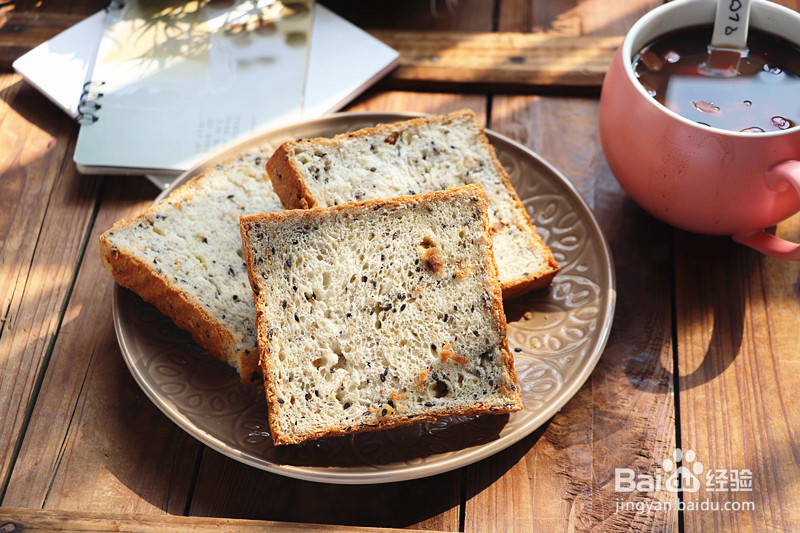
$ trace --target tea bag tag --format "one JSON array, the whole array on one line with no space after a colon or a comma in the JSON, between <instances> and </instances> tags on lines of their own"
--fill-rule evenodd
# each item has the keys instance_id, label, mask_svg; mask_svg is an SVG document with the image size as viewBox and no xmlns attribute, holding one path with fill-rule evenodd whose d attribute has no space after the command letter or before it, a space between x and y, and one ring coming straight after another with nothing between
<instances>
[{"instance_id":1,"label":"tea bag tag","mask_svg":"<svg viewBox=\"0 0 800 533\"><path fill-rule=\"evenodd\" d=\"M750 9L750 0L718 0L711 42L709 46L709 54L707 62L702 66L702 70L706 75L723 76L735 76L738 72L738 65L741 58L747 51L747 37L749 25Z\"/></svg>"},{"instance_id":2,"label":"tea bag tag","mask_svg":"<svg viewBox=\"0 0 800 533\"><path fill-rule=\"evenodd\" d=\"M718 0L711 43L711 48L746 51L750 12L750 0Z\"/></svg>"}]
</instances>

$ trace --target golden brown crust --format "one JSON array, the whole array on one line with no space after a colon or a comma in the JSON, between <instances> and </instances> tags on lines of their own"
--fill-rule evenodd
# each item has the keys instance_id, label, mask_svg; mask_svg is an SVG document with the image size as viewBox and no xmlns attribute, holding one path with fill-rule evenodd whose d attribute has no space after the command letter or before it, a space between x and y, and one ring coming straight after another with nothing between
<instances>
[{"instance_id":1,"label":"golden brown crust","mask_svg":"<svg viewBox=\"0 0 800 533\"><path fill-rule=\"evenodd\" d=\"M514 369L514 359L509 347L507 337L507 321L504 310L503 301L505 294L499 280L499 275L493 251L493 242L491 237L488 214L488 201L482 186L478 186L480 190L480 203L482 215L484 242L489 253L486 254L486 268L490 273L490 280L492 297L492 309L501 339L501 348L505 370L514 387L513 392L516 399L516 405L504 412L509 412L521 410L523 406L519 394L518 378Z\"/></svg>"},{"instance_id":2,"label":"golden brown crust","mask_svg":"<svg viewBox=\"0 0 800 533\"><path fill-rule=\"evenodd\" d=\"M278 148L267 163L266 168L275 190L286 209L306 209L316 207L320 204L305 183L303 178L292 158L297 147L315 144L323 146L335 144L345 138L355 138L384 134L388 137L399 131L442 120L443 116L426 116L389 124L381 124L353 132L339 134L331 138L304 139L286 142ZM547 254L548 267L544 272L534 273L501 284L503 298L512 299L528 292L549 286L552 280L560 268L550 250L545 244L531 223L530 218L511 183L509 176L497 157L496 152L486 136L484 128L478 123L475 113L470 109L461 109L444 116L451 121L460 118L466 118L476 124L480 131L481 142L488 150L491 155L493 165L511 196L514 207L527 223L519 229L530 234L540 245L541 250Z\"/></svg>"},{"instance_id":3,"label":"golden brown crust","mask_svg":"<svg viewBox=\"0 0 800 533\"><path fill-rule=\"evenodd\" d=\"M231 333L221 328L205 310L192 301L171 282L162 275L158 274L153 267L139 259L115 248L111 245L104 234L100 240L101 256L104 267L112 273L116 282L120 285L133 291L145 301L154 305L159 311L173 320L177 326L189 332L197 343L208 350L211 355L223 361L227 361L235 356L230 352L233 341ZM252 356L253 363L249 373L258 372L256 365L256 358Z\"/></svg>"},{"instance_id":4,"label":"golden brown crust","mask_svg":"<svg viewBox=\"0 0 800 533\"><path fill-rule=\"evenodd\" d=\"M300 174L289 154L293 155L295 145L288 141L282 145L275 151L266 164L266 169L276 193L286 209L306 209L316 207L317 203L310 191L303 181Z\"/></svg>"},{"instance_id":5,"label":"golden brown crust","mask_svg":"<svg viewBox=\"0 0 800 533\"><path fill-rule=\"evenodd\" d=\"M158 211L158 204L153 204L135 217L118 221L108 230L100 236L100 253L103 266L111 273L118 284L131 290L172 320L178 327L189 332L194 340L214 357L237 367L242 383L250 384L261 382L261 371L258 361L257 350L245 350L244 354L237 353L233 334L224 328L202 307L195 302L176 285L147 262L114 247L109 238L120 228L146 220ZM198 175L172 192L163 202L179 203L192 198L200 184Z\"/></svg>"},{"instance_id":6,"label":"golden brown crust","mask_svg":"<svg viewBox=\"0 0 800 533\"><path fill-rule=\"evenodd\" d=\"M515 399L515 403L500 407L479 404L473 408L456 411L452 409L436 409L423 414L399 417L391 416L379 417L377 424L361 425L350 430L328 429L300 436L286 434L270 419L270 431L275 445L293 444L312 439L364 432L382 430L424 421L430 421L449 416L473 416L481 414L499 414L517 411L523 408L519 393L518 381L514 368L514 360L507 341L507 324L502 301L502 291L498 278L497 268L492 251L492 242L489 231L488 203L483 187L478 184L469 184L442 191L437 191L410 196L352 202L326 208L321 207L303 210L293 210L276 213L265 213L242 216L240 222L245 259L248 265L253 264L253 251L246 236L255 223L289 221L309 221L321 212L336 212L353 214L361 210L372 209L379 206L393 209L412 204L425 204L444 194L450 194L456 190L476 196L482 216L484 243L486 252L484 268L492 301L491 308L500 337L504 368L513 386L511 394ZM259 319L264 312L260 300L256 298L258 340L259 344L259 359L265 379L265 391L269 412L276 412L280 407L277 394L269 379L271 341L266 321ZM248 268L249 278L255 294L262 291L261 280Z\"/></svg>"},{"instance_id":7,"label":"golden brown crust","mask_svg":"<svg viewBox=\"0 0 800 533\"><path fill-rule=\"evenodd\" d=\"M504 300L510 300L521 296L532 291L542 289L549 286L560 268L551 255L550 270L547 274L539 277L533 276L518 279L503 285L503 296Z\"/></svg>"},{"instance_id":8,"label":"golden brown crust","mask_svg":"<svg viewBox=\"0 0 800 533\"><path fill-rule=\"evenodd\" d=\"M479 125L482 142L491 154L493 164L505 187L511 195L515 210L519 212L527 223L522 229L528 233L540 245L540 250L546 254L548 268L538 276L536 273L503 283L502 287L504 300L512 299L531 291L541 289L549 286L560 268L549 247L545 244L532 223L526 209L519 198L511 182L510 177L498 158L495 149L490 143L483 127Z\"/></svg>"}]
</instances>

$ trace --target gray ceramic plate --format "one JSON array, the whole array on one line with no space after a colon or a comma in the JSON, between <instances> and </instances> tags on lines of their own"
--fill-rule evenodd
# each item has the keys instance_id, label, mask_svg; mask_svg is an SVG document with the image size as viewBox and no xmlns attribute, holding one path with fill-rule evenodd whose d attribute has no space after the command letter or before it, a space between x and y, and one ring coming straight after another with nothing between
<instances>
[{"instance_id":1,"label":"gray ceramic plate","mask_svg":"<svg viewBox=\"0 0 800 533\"><path fill-rule=\"evenodd\" d=\"M391 430L323 440L300 445L274 447L267 431L265 400L261 389L241 385L234 371L209 356L167 318L132 293L117 286L113 295L114 323L124 359L138 384L155 404L178 425L206 445L245 464L290 477L329 483L377 483L419 478L462 467L492 455L529 435L562 407L579 389L596 365L608 338L615 306L615 280L609 248L587 204L559 172L528 149L501 135L486 131L540 234L552 249L562 269L549 289L506 303L510 343L513 349L525 409L515 414L452 419ZM258 136L223 152L180 177L159 199L204 168L256 148L272 150L285 140L301 137L329 136L371 125L405 119L412 115L389 113L348 113L297 124Z\"/></svg>"}]
</instances>

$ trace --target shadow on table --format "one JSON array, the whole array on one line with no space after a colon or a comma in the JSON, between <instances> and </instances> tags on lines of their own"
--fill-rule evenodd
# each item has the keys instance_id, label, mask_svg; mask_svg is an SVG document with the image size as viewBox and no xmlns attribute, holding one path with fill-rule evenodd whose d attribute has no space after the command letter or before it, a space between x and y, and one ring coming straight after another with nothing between
<instances>
[{"instance_id":1,"label":"shadow on table","mask_svg":"<svg viewBox=\"0 0 800 533\"><path fill-rule=\"evenodd\" d=\"M189 512L193 515L229 517L296 522L321 523L353 526L412 527L432 528L438 530L458 530L461 506L500 477L521 459L546 430L548 422L529 436L496 457L479 469L479 479L467 480L471 467L420 479L390 483L363 485L348 485L308 482L275 475L247 467L213 452L206 452ZM209 483L211 479L219 480L220 484ZM242 499L241 494L250 495Z\"/></svg>"},{"instance_id":2,"label":"shadow on table","mask_svg":"<svg viewBox=\"0 0 800 533\"><path fill-rule=\"evenodd\" d=\"M669 371L659 359L656 363L666 375L673 377L678 373L681 391L696 387L714 380L732 364L740 352L744 333L748 285L747 278L753 270L754 253L725 237L704 236L673 230L674 250L672 262L675 266L671 319L672 349L671 358L677 353L677 367ZM634 357L628 361L625 369L632 384L641 390L653 386L653 382L638 379L641 361Z\"/></svg>"},{"instance_id":3,"label":"shadow on table","mask_svg":"<svg viewBox=\"0 0 800 533\"><path fill-rule=\"evenodd\" d=\"M60 120L70 121L68 115L24 80L20 79L8 86L0 89L0 100L23 116L25 120L40 129L47 131L53 130L54 115Z\"/></svg>"}]
</instances>

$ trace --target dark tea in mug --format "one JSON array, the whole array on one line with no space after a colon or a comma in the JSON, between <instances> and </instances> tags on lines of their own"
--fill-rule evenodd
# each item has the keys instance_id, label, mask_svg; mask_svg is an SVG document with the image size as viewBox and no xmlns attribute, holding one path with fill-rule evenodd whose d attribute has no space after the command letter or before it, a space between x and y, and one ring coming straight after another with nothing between
<instances>
[{"instance_id":1,"label":"dark tea in mug","mask_svg":"<svg viewBox=\"0 0 800 533\"><path fill-rule=\"evenodd\" d=\"M690 120L713 127L733 131L758 132L779 131L800 125L800 48L788 40L754 28L749 29L747 50L741 54L737 52L715 52L710 57L709 44L712 34L712 25L680 29L662 36L642 48L633 58L633 70L639 81L648 93L669 109Z\"/></svg>"}]
</instances>

